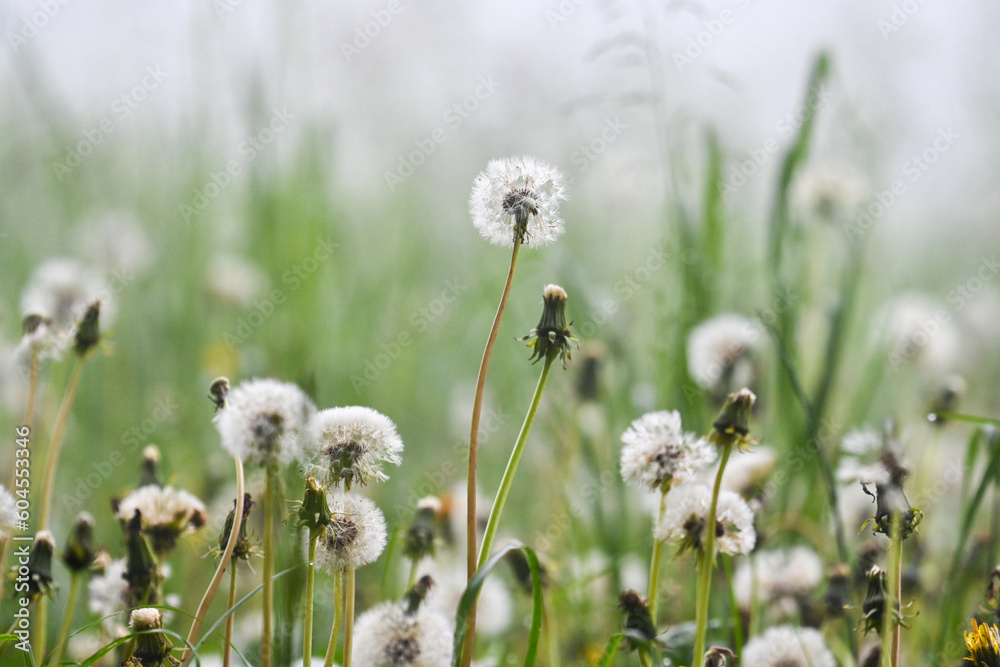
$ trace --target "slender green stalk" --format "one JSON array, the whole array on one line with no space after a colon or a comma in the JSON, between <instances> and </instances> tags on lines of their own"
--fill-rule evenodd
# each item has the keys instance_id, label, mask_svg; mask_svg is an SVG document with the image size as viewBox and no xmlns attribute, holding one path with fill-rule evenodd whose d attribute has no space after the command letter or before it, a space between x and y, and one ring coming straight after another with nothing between
<instances>
[{"instance_id":1,"label":"slender green stalk","mask_svg":"<svg viewBox=\"0 0 1000 667\"><path fill-rule=\"evenodd\" d=\"M345 630L344 651L342 661L343 667L350 667L352 662L354 617L355 609L355 568L350 568L346 574L345 609Z\"/></svg>"},{"instance_id":2,"label":"slender green stalk","mask_svg":"<svg viewBox=\"0 0 1000 667\"><path fill-rule=\"evenodd\" d=\"M235 613L230 613L226 620L223 651L223 667L230 667L231 661L231 650ZM232 610L236 602L237 567L235 563L230 569L230 582L229 593L227 603L227 611Z\"/></svg>"},{"instance_id":3,"label":"slender green stalk","mask_svg":"<svg viewBox=\"0 0 1000 667\"><path fill-rule=\"evenodd\" d=\"M515 235L511 259L505 284L484 351L478 375L474 399L470 433L467 480L467 578L470 582L477 569L476 549L477 545L477 476L479 428L487 373L493 350L510 291L521 244L520 236ZM471 665L475 631L476 614L474 608L469 620L470 626L463 650L462 661L463 667Z\"/></svg>"},{"instance_id":4,"label":"slender green stalk","mask_svg":"<svg viewBox=\"0 0 1000 667\"><path fill-rule=\"evenodd\" d=\"M80 584L83 578L81 571L71 571L70 586L64 615L57 640L54 656L52 660L52 664L58 664L61 660L70 633L74 611L79 593Z\"/></svg>"},{"instance_id":5,"label":"slender green stalk","mask_svg":"<svg viewBox=\"0 0 1000 667\"><path fill-rule=\"evenodd\" d=\"M73 402L85 360L83 356L78 356L74 365L64 397L59 410L47 458L42 487L43 494L39 508L38 530L43 530L47 529L54 483L55 472L71 406Z\"/></svg>"},{"instance_id":6,"label":"slender green stalk","mask_svg":"<svg viewBox=\"0 0 1000 667\"><path fill-rule=\"evenodd\" d=\"M547 629L546 636L546 641L549 657L549 663L550 667L559 667L561 663L559 648L559 639L557 623L558 618L552 611L551 607L552 603L551 598L547 597L544 600L543 612L544 616L544 624Z\"/></svg>"},{"instance_id":7,"label":"slender green stalk","mask_svg":"<svg viewBox=\"0 0 1000 667\"><path fill-rule=\"evenodd\" d=\"M411 589L415 585L417 576L419 562L415 557L411 562L406 589L407 590Z\"/></svg>"},{"instance_id":8,"label":"slender green stalk","mask_svg":"<svg viewBox=\"0 0 1000 667\"><path fill-rule=\"evenodd\" d=\"M651 618L655 626L657 619L657 613L659 589L659 583L660 567L662 559L663 542L654 537L654 542L650 567L648 595L649 609ZM661 495L657 520L657 525L662 522L666 507L666 493L661 491Z\"/></svg>"},{"instance_id":9,"label":"slender green stalk","mask_svg":"<svg viewBox=\"0 0 1000 667\"><path fill-rule=\"evenodd\" d=\"M730 443L723 447L719 468L714 485L705 527L705 549L699 556L698 588L696 606L696 633L692 665L701 665L705 651L705 647L712 570L714 565L715 535L717 504L724 470L734 446Z\"/></svg>"},{"instance_id":10,"label":"slender green stalk","mask_svg":"<svg viewBox=\"0 0 1000 667\"><path fill-rule=\"evenodd\" d=\"M273 515L276 508L277 464L271 463L266 466L266 488L264 496L263 513L265 524L263 546L264 551L263 582L263 629L261 653L261 667L271 667L273 652L273 584L272 580L275 566L275 521Z\"/></svg>"},{"instance_id":11,"label":"slender green stalk","mask_svg":"<svg viewBox=\"0 0 1000 667\"><path fill-rule=\"evenodd\" d=\"M237 487L237 497L235 505L234 520L229 539L215 573L206 590L196 612L184 646L191 647L197 641L200 630L212 600L220 584L225 571L230 564L232 555L239 537L239 530L243 518L244 502L244 476L242 460L238 457L234 457L236 469ZM190 660L192 654L189 648L182 659L184 663ZM225 651L228 655L228 644Z\"/></svg>"},{"instance_id":12,"label":"slender green stalk","mask_svg":"<svg viewBox=\"0 0 1000 667\"><path fill-rule=\"evenodd\" d=\"M742 622L739 607L735 597L735 591L733 583L733 579L732 556L726 556L722 561L725 574L727 590L730 601L733 626L734 652L737 655L741 655L744 640Z\"/></svg>"},{"instance_id":13,"label":"slender green stalk","mask_svg":"<svg viewBox=\"0 0 1000 667\"><path fill-rule=\"evenodd\" d=\"M338 642L340 634L340 626L343 616L344 605L343 582L343 572L336 572L334 575L334 617L329 641L324 663L324 667L333 667Z\"/></svg>"},{"instance_id":14,"label":"slender green stalk","mask_svg":"<svg viewBox=\"0 0 1000 667\"><path fill-rule=\"evenodd\" d=\"M883 664L898 667L899 663L901 620L898 616L901 612L901 594L902 550L901 522L902 518L901 513L894 512L891 523L891 538L887 576L887 585L891 588L886 596L886 607L883 613L882 638L883 642L883 648L882 652Z\"/></svg>"},{"instance_id":15,"label":"slender green stalk","mask_svg":"<svg viewBox=\"0 0 1000 667\"><path fill-rule=\"evenodd\" d=\"M40 366L39 355L37 349L33 349L31 353L28 388L23 423L33 430L33 424L37 395L37 391L40 372Z\"/></svg>"},{"instance_id":16,"label":"slender green stalk","mask_svg":"<svg viewBox=\"0 0 1000 667\"><path fill-rule=\"evenodd\" d=\"M306 591L303 644L303 667L311 667L313 627L313 609L315 574L315 561L319 531L310 531L306 580Z\"/></svg>"},{"instance_id":17,"label":"slender green stalk","mask_svg":"<svg viewBox=\"0 0 1000 667\"><path fill-rule=\"evenodd\" d=\"M518 465L522 455L539 406L542 395L552 363L555 359L555 355L548 355L545 359L543 368L540 376L530 405L506 468L484 533L482 545L480 549L478 566L482 567L491 555L491 547L497 531L502 513L509 494Z\"/></svg>"},{"instance_id":18,"label":"slender green stalk","mask_svg":"<svg viewBox=\"0 0 1000 667\"><path fill-rule=\"evenodd\" d=\"M43 659L46 651L47 627L47 618L48 596L44 593L38 596L38 602L33 625L34 635L34 639L32 644L35 648L36 653L35 658L36 665L44 665Z\"/></svg>"}]
</instances>

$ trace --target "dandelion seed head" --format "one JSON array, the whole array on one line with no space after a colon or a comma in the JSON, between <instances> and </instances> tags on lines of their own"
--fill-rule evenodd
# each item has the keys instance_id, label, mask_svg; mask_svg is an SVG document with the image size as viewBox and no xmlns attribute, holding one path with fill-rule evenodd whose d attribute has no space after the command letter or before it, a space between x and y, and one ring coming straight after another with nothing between
<instances>
[{"instance_id":1,"label":"dandelion seed head","mask_svg":"<svg viewBox=\"0 0 1000 667\"><path fill-rule=\"evenodd\" d=\"M141 487L120 501L116 515L122 522L128 522L134 515L136 511L140 512L143 533L147 536L154 551L159 554L169 552L174 546L178 538L185 534L194 532L206 525L208 519L203 502L187 491L150 484Z\"/></svg>"},{"instance_id":2,"label":"dandelion seed head","mask_svg":"<svg viewBox=\"0 0 1000 667\"><path fill-rule=\"evenodd\" d=\"M754 568L746 561L741 562L736 571L733 584L736 598L739 604L746 609L752 602L753 582L755 573L760 597L765 601L781 606L784 601L804 600L816 590L823 578L823 565L817 554L809 548L797 546L790 549L761 551L757 553Z\"/></svg>"},{"instance_id":3,"label":"dandelion seed head","mask_svg":"<svg viewBox=\"0 0 1000 667\"><path fill-rule=\"evenodd\" d=\"M343 482L349 486L355 484L366 485L373 481L384 481L389 478L382 470L383 464L400 465L403 443L397 432L395 424L386 416L368 407L353 406L327 409L318 413L314 421L312 438L315 450L311 459L306 465L306 471L333 484Z\"/></svg>"},{"instance_id":4,"label":"dandelion seed head","mask_svg":"<svg viewBox=\"0 0 1000 667\"><path fill-rule=\"evenodd\" d=\"M675 411L661 411L646 414L634 421L620 438L624 444L620 457L621 474L625 481L650 490L669 490L673 484L681 484L691 479L695 472L710 464L716 457L716 450L707 440L682 431L680 414Z\"/></svg>"},{"instance_id":5,"label":"dandelion seed head","mask_svg":"<svg viewBox=\"0 0 1000 667\"><path fill-rule=\"evenodd\" d=\"M329 573L340 572L361 567L375 561L381 554L387 543L386 523L383 514L373 501L360 495L343 493L329 496L329 507L333 516L330 524L318 542L316 566Z\"/></svg>"},{"instance_id":6,"label":"dandelion seed head","mask_svg":"<svg viewBox=\"0 0 1000 667\"><path fill-rule=\"evenodd\" d=\"M261 464L286 464L298 458L308 447L312 437L312 420L315 414L315 408L311 400L296 385L271 379L256 379L240 384L229 392L225 408L221 409L213 420L220 434L222 447L245 462Z\"/></svg>"},{"instance_id":7,"label":"dandelion seed head","mask_svg":"<svg viewBox=\"0 0 1000 667\"><path fill-rule=\"evenodd\" d=\"M524 156L491 160L484 171L476 177L470 198L470 211L475 227L484 238L494 244L513 248L518 220L526 221L522 242L529 245L546 246L555 241L564 231L564 224L558 214L559 202L568 198L564 176L558 169L535 157Z\"/></svg>"},{"instance_id":8,"label":"dandelion seed head","mask_svg":"<svg viewBox=\"0 0 1000 667\"><path fill-rule=\"evenodd\" d=\"M128 583L125 578L127 567L126 559L122 558L111 562L101 575L92 577L88 585L88 605L91 613L103 617L112 615L125 610L127 606L127 600Z\"/></svg>"},{"instance_id":9,"label":"dandelion seed head","mask_svg":"<svg viewBox=\"0 0 1000 667\"><path fill-rule=\"evenodd\" d=\"M688 340L687 352L689 372L694 380L703 388L715 394L723 395L732 388L750 386L755 383L757 372L753 362L753 356L759 350L761 334L760 326L744 316L733 313L727 313L706 320L693 329Z\"/></svg>"},{"instance_id":10,"label":"dandelion seed head","mask_svg":"<svg viewBox=\"0 0 1000 667\"><path fill-rule=\"evenodd\" d=\"M444 616L422 604L414 614L407 614L405 605L397 602L379 604L361 615L356 622L353 661L359 667L438 667L451 663L454 632L451 622Z\"/></svg>"},{"instance_id":11,"label":"dandelion seed head","mask_svg":"<svg viewBox=\"0 0 1000 667\"><path fill-rule=\"evenodd\" d=\"M657 540L680 542L682 551L692 549L705 549L705 529L711 501L711 489L704 484L688 483L672 488L666 498L667 510L653 532ZM752 550L756 542L756 533L753 525L754 515L748 504L738 494L721 489L718 499L716 510L715 544L718 552L730 555L743 555Z\"/></svg>"},{"instance_id":12,"label":"dandelion seed head","mask_svg":"<svg viewBox=\"0 0 1000 667\"><path fill-rule=\"evenodd\" d=\"M18 513L15 496L2 485L0 485L0 541L5 540L12 536L14 530L18 522Z\"/></svg>"},{"instance_id":13,"label":"dandelion seed head","mask_svg":"<svg viewBox=\"0 0 1000 667\"><path fill-rule=\"evenodd\" d=\"M753 638L744 646L741 663L747 667L836 667L836 660L826 645L820 632L811 628L794 628L790 626L777 626L769 629L759 636Z\"/></svg>"},{"instance_id":14,"label":"dandelion seed head","mask_svg":"<svg viewBox=\"0 0 1000 667\"><path fill-rule=\"evenodd\" d=\"M838 162L831 162L808 167L799 172L792 184L789 196L791 207L801 213L813 215L823 220L832 220L839 214L849 214L864 201L865 194L864 181L852 167Z\"/></svg>"},{"instance_id":15,"label":"dandelion seed head","mask_svg":"<svg viewBox=\"0 0 1000 667\"><path fill-rule=\"evenodd\" d=\"M33 273L22 295L21 306L23 315L39 315L50 320L53 328L59 332L71 331L82 317L91 303L102 300L102 323L107 324L111 318L109 298L110 293L101 277L77 260L66 258L55 258L43 262Z\"/></svg>"}]
</instances>

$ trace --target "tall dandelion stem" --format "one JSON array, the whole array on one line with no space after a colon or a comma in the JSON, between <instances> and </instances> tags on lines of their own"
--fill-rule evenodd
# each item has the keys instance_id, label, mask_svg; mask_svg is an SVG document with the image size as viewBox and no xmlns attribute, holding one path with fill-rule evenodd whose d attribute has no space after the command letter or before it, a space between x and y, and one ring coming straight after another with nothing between
<instances>
[{"instance_id":1,"label":"tall dandelion stem","mask_svg":"<svg viewBox=\"0 0 1000 667\"><path fill-rule=\"evenodd\" d=\"M230 667L231 661L232 645L232 641L234 622L234 613L230 613L226 620L223 651L223 667ZM230 612L236 604L237 568L235 563L230 571L230 581L229 592L227 602L227 612Z\"/></svg>"},{"instance_id":2,"label":"tall dandelion stem","mask_svg":"<svg viewBox=\"0 0 1000 667\"><path fill-rule=\"evenodd\" d=\"M303 648L303 667L311 667L313 626L313 610L315 575L315 565L317 542L320 535L319 531L310 531L307 568Z\"/></svg>"},{"instance_id":3,"label":"tall dandelion stem","mask_svg":"<svg viewBox=\"0 0 1000 667\"><path fill-rule=\"evenodd\" d=\"M60 406L46 462L42 486L43 495L40 503L38 529L43 530L47 529L54 483L55 472L68 420L70 408L74 400L85 359L82 354L76 359L63 400Z\"/></svg>"},{"instance_id":4,"label":"tall dandelion stem","mask_svg":"<svg viewBox=\"0 0 1000 667\"><path fill-rule=\"evenodd\" d=\"M330 638L324 662L324 667L333 667L338 642L340 633L340 627L343 617L344 608L343 573L339 572L334 574L334 615Z\"/></svg>"},{"instance_id":5,"label":"tall dandelion stem","mask_svg":"<svg viewBox=\"0 0 1000 667\"><path fill-rule=\"evenodd\" d=\"M515 238L508 273L499 304L485 347L477 379L470 432L467 497L467 574L470 581L477 568L477 533L476 517L478 438L487 372L501 321L505 310L511 287L521 243L519 238Z\"/></svg>"},{"instance_id":6,"label":"tall dandelion stem","mask_svg":"<svg viewBox=\"0 0 1000 667\"><path fill-rule=\"evenodd\" d=\"M546 359L529 408L506 468L490 514L489 520L483 536L483 541L479 554L479 567L483 566L490 556L492 544L496 534L504 507L510 491L513 481L539 406L541 398L555 355L548 355Z\"/></svg>"},{"instance_id":7,"label":"tall dandelion stem","mask_svg":"<svg viewBox=\"0 0 1000 667\"><path fill-rule=\"evenodd\" d=\"M73 614L79 594L79 588L84 575L79 571L71 571L70 586L66 604L65 612L58 636L55 652L52 662L54 664L59 664L61 660L69 635L72 624Z\"/></svg>"},{"instance_id":8,"label":"tall dandelion stem","mask_svg":"<svg viewBox=\"0 0 1000 667\"><path fill-rule=\"evenodd\" d=\"M663 541L654 538L654 542L650 567L648 598L650 615L654 624L656 623L660 568L662 557ZM662 522L666 509L666 493L661 491L661 495L657 521L657 525Z\"/></svg>"},{"instance_id":9,"label":"tall dandelion stem","mask_svg":"<svg viewBox=\"0 0 1000 667\"><path fill-rule=\"evenodd\" d=\"M353 645L354 614L355 610L355 569L351 568L346 572L345 609L345 638L344 642L343 667L350 667L352 659Z\"/></svg>"},{"instance_id":10,"label":"tall dandelion stem","mask_svg":"<svg viewBox=\"0 0 1000 667\"><path fill-rule=\"evenodd\" d=\"M237 484L237 497L233 525L223 554L215 573L206 590L195 614L185 645L189 647L194 645L197 640L202 624L227 567L231 565L231 558L239 537L239 529L243 520L244 504L244 474L242 460L234 456ZM235 575L235 563L232 563L233 571L231 587L234 587ZM184 662L190 659L190 648L185 653ZM229 651L229 644L224 648L227 658ZM231 614L226 624L231 624ZM228 608L232 609L232 601Z\"/></svg>"},{"instance_id":11,"label":"tall dandelion stem","mask_svg":"<svg viewBox=\"0 0 1000 667\"><path fill-rule=\"evenodd\" d=\"M263 629L261 655L261 667L270 667L272 662L273 616L273 577L275 565L275 525L274 514L276 507L276 499L278 467L276 463L267 463L266 468L266 487L263 504L264 528L263 548L264 552L264 563L262 575L263 581Z\"/></svg>"},{"instance_id":12,"label":"tall dandelion stem","mask_svg":"<svg viewBox=\"0 0 1000 667\"><path fill-rule=\"evenodd\" d=\"M883 626L882 630L883 644L882 656L889 656L883 659L883 663L892 667L898 667L899 663L901 620L899 616L901 612L901 593L902 551L901 523L902 519L900 512L895 512L892 517L891 524L891 538L887 576L887 580L891 587L891 595L886 595L886 608L883 614Z\"/></svg>"},{"instance_id":13,"label":"tall dandelion stem","mask_svg":"<svg viewBox=\"0 0 1000 667\"><path fill-rule=\"evenodd\" d=\"M705 548L698 558L698 574L696 608L696 633L692 665L701 664L705 651L706 636L712 573L715 559L716 518L718 501L724 470L732 451L733 443L729 442L723 445L721 458L713 489L711 500L705 526Z\"/></svg>"}]
</instances>

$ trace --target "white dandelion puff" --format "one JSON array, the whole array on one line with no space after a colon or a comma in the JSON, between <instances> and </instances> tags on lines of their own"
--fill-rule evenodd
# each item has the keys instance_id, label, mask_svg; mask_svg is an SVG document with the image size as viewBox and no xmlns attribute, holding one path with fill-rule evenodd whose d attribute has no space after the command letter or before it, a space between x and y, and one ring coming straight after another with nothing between
<instances>
[{"instance_id":1,"label":"white dandelion puff","mask_svg":"<svg viewBox=\"0 0 1000 667\"><path fill-rule=\"evenodd\" d=\"M353 661L358 667L440 667L451 663L454 632L451 622L441 614L423 605L414 614L407 614L404 603L392 602L380 604L361 615L356 622Z\"/></svg>"},{"instance_id":2,"label":"white dandelion puff","mask_svg":"<svg viewBox=\"0 0 1000 667\"><path fill-rule=\"evenodd\" d=\"M780 608L791 602L791 609L797 609L797 603L805 602L821 583L823 576L823 565L818 555L808 547L797 546L790 549L761 551L756 554L753 567L746 561L741 562L736 571L733 582L735 597L741 607L748 608L752 601L755 574L757 589L762 599Z\"/></svg>"},{"instance_id":3,"label":"white dandelion puff","mask_svg":"<svg viewBox=\"0 0 1000 667\"><path fill-rule=\"evenodd\" d=\"M664 491L669 490L671 486L690 480L694 473L712 463L716 455L715 449L706 439L682 431L680 414L676 411L661 411L646 414L634 421L620 438L624 445L620 457L621 474L624 480L641 488Z\"/></svg>"},{"instance_id":4,"label":"white dandelion puff","mask_svg":"<svg viewBox=\"0 0 1000 667\"><path fill-rule=\"evenodd\" d=\"M373 481L384 481L389 478L382 470L383 464L400 465L403 443L397 432L395 424L386 416L368 407L353 406L327 409L318 413L313 423L313 443L316 448L312 459L306 467L307 471L336 485L343 481L347 489L354 484L366 485Z\"/></svg>"},{"instance_id":5,"label":"white dandelion puff","mask_svg":"<svg viewBox=\"0 0 1000 667\"><path fill-rule=\"evenodd\" d=\"M883 439L883 435L871 428L865 428L863 429L855 429L847 433L843 438L841 442L841 450L846 454L861 456L874 452L882 447Z\"/></svg>"},{"instance_id":6,"label":"white dandelion puff","mask_svg":"<svg viewBox=\"0 0 1000 667\"><path fill-rule=\"evenodd\" d=\"M491 243L505 247L513 247L516 236L520 235L522 242L529 245L546 246L555 241L564 231L564 224L558 214L559 202L567 198L565 179L561 171L536 157L524 156L490 160L485 170L475 178L469 204L473 223L481 235Z\"/></svg>"},{"instance_id":7,"label":"white dandelion puff","mask_svg":"<svg viewBox=\"0 0 1000 667\"><path fill-rule=\"evenodd\" d=\"M789 195L790 204L793 209L802 213L814 215L823 220L830 220L839 214L849 214L864 201L865 194L864 181L852 167L841 163L831 162L808 167L799 172L792 184Z\"/></svg>"},{"instance_id":8,"label":"white dandelion puff","mask_svg":"<svg viewBox=\"0 0 1000 667\"><path fill-rule=\"evenodd\" d=\"M330 497L328 502L332 516L331 522L319 540L316 559L316 566L329 573L341 572L361 567L375 561L381 554L387 543L386 523L383 514L373 501L365 497L354 494L338 494Z\"/></svg>"},{"instance_id":9,"label":"white dandelion puff","mask_svg":"<svg viewBox=\"0 0 1000 667\"><path fill-rule=\"evenodd\" d=\"M109 616L124 611L127 607L127 601L128 583L125 578L127 567L126 559L122 558L111 562L101 575L92 577L88 585L88 606L91 613L103 617Z\"/></svg>"},{"instance_id":10,"label":"white dandelion puff","mask_svg":"<svg viewBox=\"0 0 1000 667\"><path fill-rule=\"evenodd\" d=\"M315 407L306 394L296 385L271 379L255 379L239 385L229 392L226 406L216 415L214 422L220 434L223 447L232 454L245 462L261 464L285 464L297 459L308 447L311 439L311 422L315 414Z\"/></svg>"},{"instance_id":11,"label":"white dandelion puff","mask_svg":"<svg viewBox=\"0 0 1000 667\"><path fill-rule=\"evenodd\" d=\"M758 374L754 358L760 346L761 330L758 324L740 314L726 313L712 318L701 323L691 331L687 346L688 366L691 376L701 387L714 393L725 394L732 387L753 386Z\"/></svg>"},{"instance_id":12,"label":"white dandelion puff","mask_svg":"<svg viewBox=\"0 0 1000 667\"><path fill-rule=\"evenodd\" d=\"M138 221L132 214L119 210L109 210L91 217L82 222L78 230L78 235L81 251L90 261L110 272L126 285L135 275L143 273L149 266L153 257L152 245Z\"/></svg>"},{"instance_id":13,"label":"white dandelion puff","mask_svg":"<svg viewBox=\"0 0 1000 667\"><path fill-rule=\"evenodd\" d=\"M703 550L705 546L704 533L711 501L712 490L704 484L691 483L678 486L670 490L666 498L666 512L656 527L654 534L657 540L680 542L681 551L692 549ZM717 502L716 513L715 542L718 552L730 555L743 555L752 550L756 542L756 533L753 525L754 515L750 507L738 494L721 489Z\"/></svg>"},{"instance_id":14,"label":"white dandelion puff","mask_svg":"<svg viewBox=\"0 0 1000 667\"><path fill-rule=\"evenodd\" d=\"M206 525L208 519L203 502L187 491L150 484L139 488L119 502L116 514L120 521L127 522L133 518L136 511L140 513L143 532L147 537L154 552L164 554L172 550L178 538L185 534L194 532Z\"/></svg>"},{"instance_id":15,"label":"white dandelion puff","mask_svg":"<svg viewBox=\"0 0 1000 667\"><path fill-rule=\"evenodd\" d=\"M12 536L14 530L19 520L19 513L17 509L16 500L10 491L6 490L4 486L0 484L0 542Z\"/></svg>"},{"instance_id":16,"label":"white dandelion puff","mask_svg":"<svg viewBox=\"0 0 1000 667\"><path fill-rule=\"evenodd\" d=\"M106 327L112 316L109 300L110 293L101 277L77 260L66 258L55 258L46 261L37 267L22 295L21 306L23 316L38 315L51 320L51 326L61 332L72 330L93 301L102 300L101 324Z\"/></svg>"},{"instance_id":17,"label":"white dandelion puff","mask_svg":"<svg viewBox=\"0 0 1000 667\"><path fill-rule=\"evenodd\" d=\"M836 667L836 660L826 645L821 634L817 630L810 628L793 628L789 626L778 626L769 629L763 634L750 640L743 648L742 663L746 667Z\"/></svg>"}]
</instances>

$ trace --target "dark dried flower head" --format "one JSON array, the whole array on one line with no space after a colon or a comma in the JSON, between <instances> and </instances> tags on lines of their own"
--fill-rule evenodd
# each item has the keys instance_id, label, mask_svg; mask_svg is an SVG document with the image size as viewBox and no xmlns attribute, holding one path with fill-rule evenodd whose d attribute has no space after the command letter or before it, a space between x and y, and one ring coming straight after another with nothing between
<instances>
[{"instance_id":1,"label":"dark dried flower head","mask_svg":"<svg viewBox=\"0 0 1000 667\"><path fill-rule=\"evenodd\" d=\"M94 521L93 517L87 512L81 512L78 516L72 532L62 553L62 559L67 568L74 572L79 572L90 568L96 556L96 550L93 537Z\"/></svg>"},{"instance_id":2,"label":"dark dried flower head","mask_svg":"<svg viewBox=\"0 0 1000 667\"><path fill-rule=\"evenodd\" d=\"M225 407L230 387L229 381L227 377L221 376L211 382L208 399L215 405L215 412Z\"/></svg>"},{"instance_id":3,"label":"dark dried flower head","mask_svg":"<svg viewBox=\"0 0 1000 667\"><path fill-rule=\"evenodd\" d=\"M89 305L77 327L74 348L78 355L83 356L92 349L97 346L100 341L100 332L99 321L101 302L95 301Z\"/></svg>"},{"instance_id":4,"label":"dark dried flower head","mask_svg":"<svg viewBox=\"0 0 1000 667\"><path fill-rule=\"evenodd\" d=\"M647 645L655 639L657 633L650 614L648 600L635 590L631 589L621 593L619 600L619 608L626 613L625 629L643 638ZM630 650L637 648L631 640L629 642Z\"/></svg>"},{"instance_id":5,"label":"dark dried flower head","mask_svg":"<svg viewBox=\"0 0 1000 667\"><path fill-rule=\"evenodd\" d=\"M55 548L55 544L51 532L44 530L37 533L32 546L29 552L27 565L28 573L28 597L33 598L41 594L48 595L53 581L52 568L52 560Z\"/></svg>"},{"instance_id":6,"label":"dark dried flower head","mask_svg":"<svg viewBox=\"0 0 1000 667\"><path fill-rule=\"evenodd\" d=\"M729 395L713 424L713 430L708 434L708 439L719 447L724 447L734 445L745 452L754 441L749 437L749 420L752 407L756 399L755 393L745 388Z\"/></svg>"}]
</instances>

